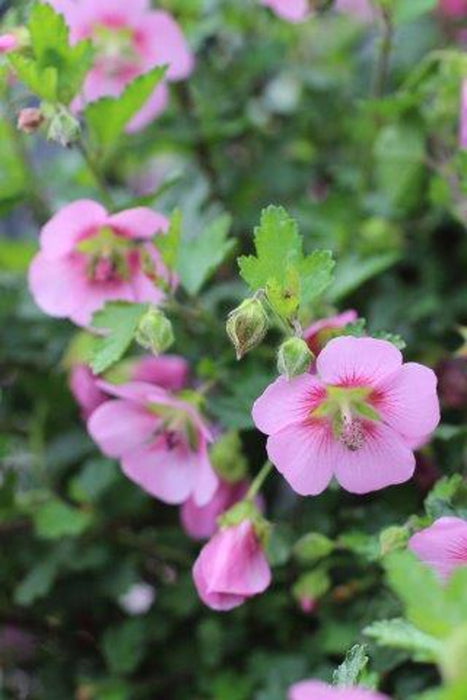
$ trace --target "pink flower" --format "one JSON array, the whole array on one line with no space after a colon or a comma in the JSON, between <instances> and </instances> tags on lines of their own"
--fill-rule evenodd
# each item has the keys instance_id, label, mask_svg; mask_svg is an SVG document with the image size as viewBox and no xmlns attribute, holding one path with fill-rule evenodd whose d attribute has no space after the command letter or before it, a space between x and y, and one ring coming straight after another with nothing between
<instances>
[{"instance_id":1,"label":"pink flower","mask_svg":"<svg viewBox=\"0 0 467 700\"><path fill-rule=\"evenodd\" d=\"M262 4L270 8L278 16L288 21L296 23L304 20L307 16L309 11L308 0L261 0Z\"/></svg>"},{"instance_id":2,"label":"pink flower","mask_svg":"<svg viewBox=\"0 0 467 700\"><path fill-rule=\"evenodd\" d=\"M429 527L420 531L411 537L409 541L409 547L417 556L423 562L433 569L442 581L446 581L456 568L467 565L467 521L457 517L442 517L437 520Z\"/></svg>"},{"instance_id":3,"label":"pink flower","mask_svg":"<svg viewBox=\"0 0 467 700\"><path fill-rule=\"evenodd\" d=\"M181 390L187 381L188 371L188 365L184 358L173 355L167 355L159 357L145 356L120 363L111 373L112 377L117 374L119 382L134 381L144 381L152 383L169 390L176 391ZM86 364L75 364L71 370L69 380L70 389L82 412L83 417L86 421L95 409L108 399L108 395L98 387L99 379Z\"/></svg>"},{"instance_id":4,"label":"pink flower","mask_svg":"<svg viewBox=\"0 0 467 700\"><path fill-rule=\"evenodd\" d=\"M69 318L79 325L89 325L93 313L112 300L159 303L163 297L163 292L156 286L158 278L167 279L167 272L151 240L155 234L167 231L168 221L164 216L147 208L140 207L109 215L101 205L91 200L79 200L61 208L43 228L40 235L40 250L32 261L29 272L29 287L38 306L46 313L55 317Z\"/></svg>"},{"instance_id":5,"label":"pink flower","mask_svg":"<svg viewBox=\"0 0 467 700\"><path fill-rule=\"evenodd\" d=\"M19 45L18 39L15 35L10 33L0 35L0 55L8 53L13 51L17 49Z\"/></svg>"},{"instance_id":6,"label":"pink flower","mask_svg":"<svg viewBox=\"0 0 467 700\"><path fill-rule=\"evenodd\" d=\"M311 351L317 356L320 351L329 340L339 335L341 330L347 325L356 321L358 317L356 310L348 310L344 312L331 317L319 320L310 325L303 333L303 337Z\"/></svg>"},{"instance_id":7,"label":"pink flower","mask_svg":"<svg viewBox=\"0 0 467 700\"><path fill-rule=\"evenodd\" d=\"M439 9L441 13L448 17L456 19L461 19L467 17L467 0L439 0Z\"/></svg>"},{"instance_id":8,"label":"pink flower","mask_svg":"<svg viewBox=\"0 0 467 700\"><path fill-rule=\"evenodd\" d=\"M99 382L98 387L117 398L106 401L93 412L88 422L88 431L105 455L120 459L122 468L126 476L152 495L169 504L180 504L192 497L198 506L208 503L216 491L218 480L209 462L207 445L211 440L211 434L193 405L175 397L164 389L145 382L131 382L121 385L113 385L106 382Z\"/></svg>"},{"instance_id":9,"label":"pink flower","mask_svg":"<svg viewBox=\"0 0 467 700\"><path fill-rule=\"evenodd\" d=\"M462 84L461 93L460 116L459 139L459 145L461 149L467 149L467 80L463 80Z\"/></svg>"},{"instance_id":10,"label":"pink flower","mask_svg":"<svg viewBox=\"0 0 467 700\"><path fill-rule=\"evenodd\" d=\"M95 62L85 81L81 96L74 104L75 109L106 95L119 96L128 83L157 65L168 65L166 80L171 81L185 79L193 70L194 58L178 25L170 14L162 10L152 10L148 0L75 0L47 0L53 7L64 15L69 26L72 43L87 38L91 38L96 50ZM166 82L158 86L146 104L129 125L128 131L135 131L144 127L164 110L168 96Z\"/></svg>"},{"instance_id":11,"label":"pink flower","mask_svg":"<svg viewBox=\"0 0 467 700\"><path fill-rule=\"evenodd\" d=\"M197 591L202 601L211 609L226 611L241 605L247 599L262 592L269 586L271 579L270 569L253 524L250 520L244 520L238 524L221 529L202 549L193 567L193 577Z\"/></svg>"},{"instance_id":12,"label":"pink flower","mask_svg":"<svg viewBox=\"0 0 467 700\"><path fill-rule=\"evenodd\" d=\"M375 20L376 16L376 10L372 5L370 0L336 0L334 7L338 11L352 15L356 18L364 22L371 22Z\"/></svg>"},{"instance_id":13,"label":"pink flower","mask_svg":"<svg viewBox=\"0 0 467 700\"><path fill-rule=\"evenodd\" d=\"M311 680L307 680L295 684L289 689L288 700L389 700L386 695L360 687L336 687L320 681Z\"/></svg>"},{"instance_id":14,"label":"pink flower","mask_svg":"<svg viewBox=\"0 0 467 700\"><path fill-rule=\"evenodd\" d=\"M387 341L368 338L340 337L330 341L317 357L315 374L305 374L288 381L281 377L268 387L254 404L252 415L256 426L268 435L267 448L269 457L296 492L302 495L316 495L324 490L333 476L348 491L361 494L406 481L412 476L415 466L412 445L433 431L439 420L439 405L436 393L436 378L431 369L415 363L402 364L402 355L396 347Z\"/></svg>"},{"instance_id":15,"label":"pink flower","mask_svg":"<svg viewBox=\"0 0 467 700\"><path fill-rule=\"evenodd\" d=\"M235 483L231 483L224 481L219 481L219 485L213 497L208 503L203 506L198 506L192 498L184 502L181 508L180 515L182 525L187 534L194 539L203 539L211 537L217 531L217 520L219 516L230 508L244 497L248 489L248 482L242 481Z\"/></svg>"}]
</instances>

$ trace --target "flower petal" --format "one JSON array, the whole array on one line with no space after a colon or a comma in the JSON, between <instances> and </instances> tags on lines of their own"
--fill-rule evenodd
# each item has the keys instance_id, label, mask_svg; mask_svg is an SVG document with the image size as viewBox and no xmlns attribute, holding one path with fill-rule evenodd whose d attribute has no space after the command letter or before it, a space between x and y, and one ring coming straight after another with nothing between
<instances>
[{"instance_id":1,"label":"flower petal","mask_svg":"<svg viewBox=\"0 0 467 700\"><path fill-rule=\"evenodd\" d=\"M270 460L284 476L294 491L301 495L316 495L322 492L328 485L333 475L336 465L336 457L332 432L326 421L316 421L299 424L289 425L268 438L267 445L267 452Z\"/></svg>"},{"instance_id":2,"label":"flower petal","mask_svg":"<svg viewBox=\"0 0 467 700\"><path fill-rule=\"evenodd\" d=\"M126 133L134 133L143 129L162 113L166 109L169 98L167 83L163 82L158 85L145 103L127 125L125 129Z\"/></svg>"},{"instance_id":3,"label":"flower petal","mask_svg":"<svg viewBox=\"0 0 467 700\"><path fill-rule=\"evenodd\" d=\"M317 378L310 374L303 374L289 381L280 376L276 381L269 385L260 397L255 401L252 411L253 420L258 429L268 435L274 434L289 425L304 421L312 410L317 407L325 395L325 389Z\"/></svg>"},{"instance_id":4,"label":"flower petal","mask_svg":"<svg viewBox=\"0 0 467 700\"><path fill-rule=\"evenodd\" d=\"M295 684L289 689L288 700L389 700L386 696L374 691L363 688L351 687L340 687L332 686L320 681L306 680Z\"/></svg>"},{"instance_id":5,"label":"flower petal","mask_svg":"<svg viewBox=\"0 0 467 700\"><path fill-rule=\"evenodd\" d=\"M338 441L334 441L334 456L336 460L336 478L343 488L353 493L363 494L392 485L403 483L412 477L415 467L415 458L411 450L394 430L381 422L375 423L367 422L365 426L365 443L360 449L352 451Z\"/></svg>"},{"instance_id":6,"label":"flower petal","mask_svg":"<svg viewBox=\"0 0 467 700\"><path fill-rule=\"evenodd\" d=\"M153 57L153 65L161 65L168 64L166 78L170 80L180 80L186 78L193 71L194 65L194 57L179 26L170 14L162 10L157 10L149 13L145 18L145 28L153 37L154 56Z\"/></svg>"},{"instance_id":7,"label":"flower petal","mask_svg":"<svg viewBox=\"0 0 467 700\"><path fill-rule=\"evenodd\" d=\"M48 258L54 259L62 257L71 252L80 238L90 230L98 228L106 224L107 212L101 205L91 200L82 199L74 202L61 208L43 227L40 235L41 249Z\"/></svg>"},{"instance_id":8,"label":"flower petal","mask_svg":"<svg viewBox=\"0 0 467 700\"><path fill-rule=\"evenodd\" d=\"M390 342L371 338L358 338L341 336L332 340L326 345L317 358L317 373L324 383L334 385L362 385L371 386L378 383L398 370L402 364L402 356L399 350Z\"/></svg>"},{"instance_id":9,"label":"flower petal","mask_svg":"<svg viewBox=\"0 0 467 700\"><path fill-rule=\"evenodd\" d=\"M92 414L87 425L89 433L105 455L117 458L145 443L151 435L155 431L159 421L156 417L137 404L123 400L109 400L97 408Z\"/></svg>"},{"instance_id":10,"label":"flower petal","mask_svg":"<svg viewBox=\"0 0 467 700\"><path fill-rule=\"evenodd\" d=\"M213 592L209 592L208 585L204 572L202 559L200 554L196 560L193 567L193 579L199 596L203 603L212 609L218 611L228 611L241 605L245 599L243 596Z\"/></svg>"},{"instance_id":11,"label":"flower petal","mask_svg":"<svg viewBox=\"0 0 467 700\"><path fill-rule=\"evenodd\" d=\"M165 216L146 207L137 207L125 210L113 215L108 218L108 225L116 230L123 235L129 238L140 239L151 239L158 233L167 231L169 224L168 220Z\"/></svg>"},{"instance_id":12,"label":"flower petal","mask_svg":"<svg viewBox=\"0 0 467 700\"><path fill-rule=\"evenodd\" d=\"M83 278L82 266L70 258L50 260L44 253L38 252L34 258L29 268L28 278L29 288L34 300L41 310L50 316L62 318L70 316L82 303L86 295L86 290Z\"/></svg>"},{"instance_id":13,"label":"flower petal","mask_svg":"<svg viewBox=\"0 0 467 700\"><path fill-rule=\"evenodd\" d=\"M431 526L413 535L409 541L409 548L426 564L435 570L442 580L446 580L457 567L467 565L467 521L457 517L442 517L434 522Z\"/></svg>"},{"instance_id":14,"label":"flower petal","mask_svg":"<svg viewBox=\"0 0 467 700\"><path fill-rule=\"evenodd\" d=\"M376 394L376 401L372 402L380 414L383 420L398 432L409 437L423 437L429 435L438 425L440 418L439 402L436 391L437 380L434 372L425 366L415 363L407 363L395 374L378 387Z\"/></svg>"}]
</instances>

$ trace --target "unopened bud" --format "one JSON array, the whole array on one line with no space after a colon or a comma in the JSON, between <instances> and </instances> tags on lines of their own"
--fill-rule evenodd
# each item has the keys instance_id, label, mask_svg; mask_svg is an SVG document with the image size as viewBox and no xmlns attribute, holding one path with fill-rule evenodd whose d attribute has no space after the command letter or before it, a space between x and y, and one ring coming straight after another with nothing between
<instances>
[{"instance_id":1,"label":"unopened bud","mask_svg":"<svg viewBox=\"0 0 467 700\"><path fill-rule=\"evenodd\" d=\"M283 342L279 349L277 359L277 364L279 373L285 376L288 380L307 371L311 362L315 357L308 347L307 343L302 339L298 337L292 337Z\"/></svg>"},{"instance_id":2,"label":"unopened bud","mask_svg":"<svg viewBox=\"0 0 467 700\"><path fill-rule=\"evenodd\" d=\"M17 128L27 134L31 134L37 131L44 121L44 116L39 108L24 108L19 112L17 123Z\"/></svg>"},{"instance_id":3,"label":"unopened bud","mask_svg":"<svg viewBox=\"0 0 467 700\"><path fill-rule=\"evenodd\" d=\"M155 308L150 308L143 316L138 326L136 333L136 341L144 348L152 351L154 355L158 355L164 352L171 346L174 341L174 336L171 322L164 313Z\"/></svg>"},{"instance_id":4,"label":"unopened bud","mask_svg":"<svg viewBox=\"0 0 467 700\"><path fill-rule=\"evenodd\" d=\"M43 111L44 115L48 120L48 125L47 138L52 141L56 142L62 146L67 147L78 140L80 133L80 126L79 122L71 113L67 108L62 105L57 107L53 105L43 105Z\"/></svg>"},{"instance_id":5,"label":"unopened bud","mask_svg":"<svg viewBox=\"0 0 467 700\"><path fill-rule=\"evenodd\" d=\"M229 314L226 325L226 331L235 348L237 359L241 359L244 355L259 344L263 339L267 331L268 325L268 319L260 299L256 298L251 298L244 301L235 309Z\"/></svg>"},{"instance_id":6,"label":"unopened bud","mask_svg":"<svg viewBox=\"0 0 467 700\"><path fill-rule=\"evenodd\" d=\"M218 474L226 481L230 483L235 483L240 481L246 476L247 470L247 462L242 450L242 444L238 432L234 431L229 431L220 437L214 444L210 451L210 460L213 467Z\"/></svg>"}]
</instances>

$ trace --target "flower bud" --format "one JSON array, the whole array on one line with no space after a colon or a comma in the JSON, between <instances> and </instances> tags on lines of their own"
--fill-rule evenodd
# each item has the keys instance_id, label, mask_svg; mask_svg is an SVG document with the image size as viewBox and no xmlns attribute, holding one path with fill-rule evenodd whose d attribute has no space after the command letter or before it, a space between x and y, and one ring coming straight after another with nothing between
<instances>
[{"instance_id":1,"label":"flower bud","mask_svg":"<svg viewBox=\"0 0 467 700\"><path fill-rule=\"evenodd\" d=\"M267 331L268 325L268 319L260 299L256 298L251 298L246 300L230 313L227 320L226 331L235 348L237 359L239 360L248 352L259 344L263 339Z\"/></svg>"},{"instance_id":2,"label":"flower bud","mask_svg":"<svg viewBox=\"0 0 467 700\"><path fill-rule=\"evenodd\" d=\"M39 108L26 108L21 110L18 116L17 125L18 130L28 134L31 134L37 131L44 121L44 116Z\"/></svg>"},{"instance_id":3,"label":"flower bud","mask_svg":"<svg viewBox=\"0 0 467 700\"><path fill-rule=\"evenodd\" d=\"M285 376L288 380L307 371L311 362L314 358L313 354L309 349L307 343L302 339L298 337L292 337L283 342L279 349L277 359L277 365L279 373Z\"/></svg>"},{"instance_id":4,"label":"flower bud","mask_svg":"<svg viewBox=\"0 0 467 700\"><path fill-rule=\"evenodd\" d=\"M223 479L229 483L235 483L244 478L247 472L247 462L242 451L242 444L238 432L234 431L229 431L220 437L215 443L210 451L210 460L212 465L215 470Z\"/></svg>"},{"instance_id":5,"label":"flower bud","mask_svg":"<svg viewBox=\"0 0 467 700\"><path fill-rule=\"evenodd\" d=\"M48 119L48 124L47 139L56 142L62 146L67 147L78 140L80 132L80 126L79 122L66 107L59 105L58 107L54 105L44 104L42 110L45 118Z\"/></svg>"},{"instance_id":6,"label":"flower bud","mask_svg":"<svg viewBox=\"0 0 467 700\"><path fill-rule=\"evenodd\" d=\"M143 316L138 326L136 333L136 341L144 348L150 350L156 355L162 354L174 343L174 336L171 322L161 311L155 308L150 308Z\"/></svg>"}]
</instances>

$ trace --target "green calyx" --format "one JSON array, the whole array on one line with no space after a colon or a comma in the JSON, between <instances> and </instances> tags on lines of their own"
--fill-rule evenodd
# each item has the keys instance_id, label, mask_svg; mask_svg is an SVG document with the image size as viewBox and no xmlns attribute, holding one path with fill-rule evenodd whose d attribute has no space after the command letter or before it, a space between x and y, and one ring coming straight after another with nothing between
<instances>
[{"instance_id":1,"label":"green calyx","mask_svg":"<svg viewBox=\"0 0 467 700\"><path fill-rule=\"evenodd\" d=\"M220 528L223 529L240 525L243 521L248 520L252 523L256 536L263 547L265 547L270 533L271 527L270 523L264 518L253 501L246 499L239 502L219 517L217 522Z\"/></svg>"},{"instance_id":2,"label":"green calyx","mask_svg":"<svg viewBox=\"0 0 467 700\"><path fill-rule=\"evenodd\" d=\"M75 249L86 256L88 260L87 265L87 273L89 278L96 281L105 281L111 277L125 280L129 278L130 274L128 263L128 254L133 246L131 242L115 233L110 227L102 227L96 234L79 242Z\"/></svg>"}]
</instances>

